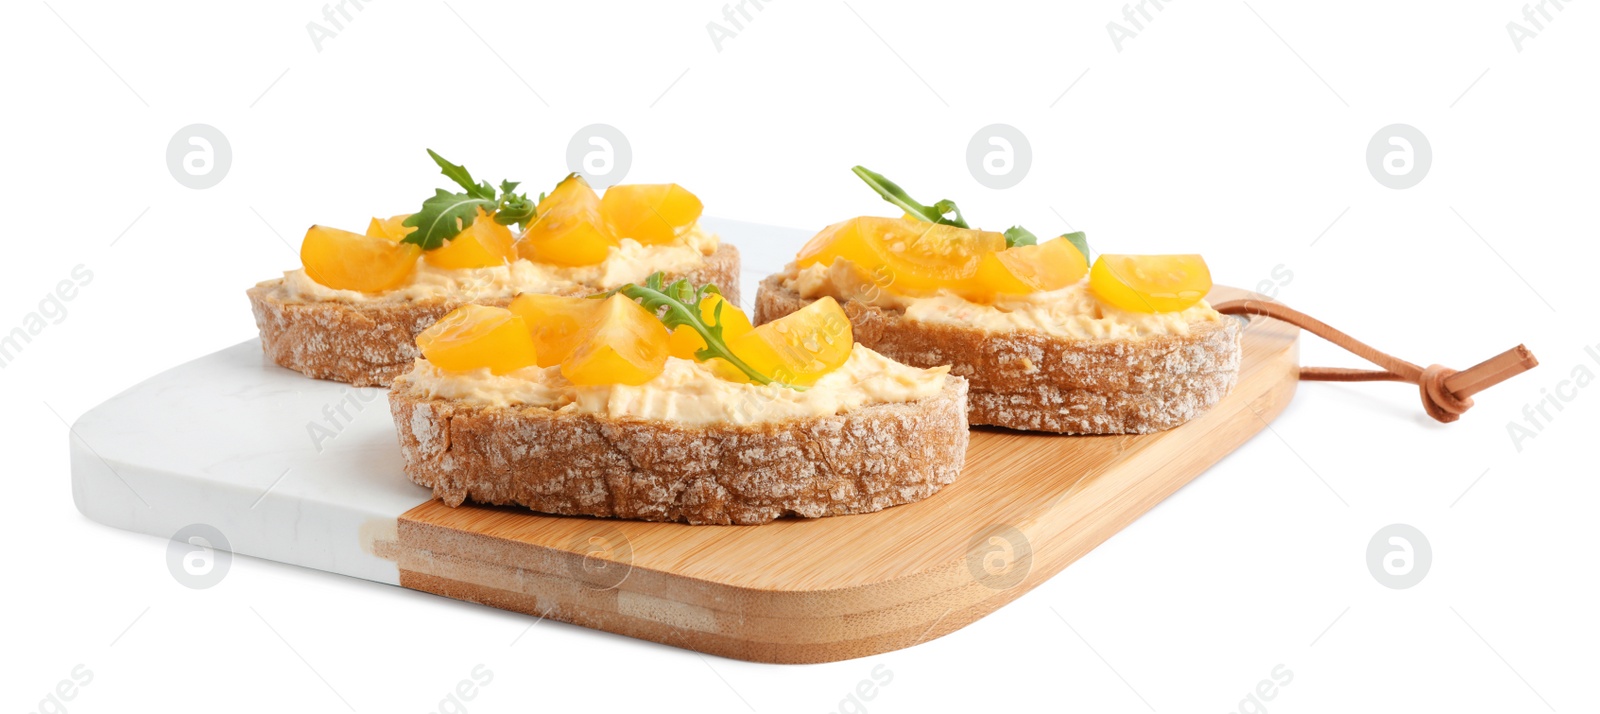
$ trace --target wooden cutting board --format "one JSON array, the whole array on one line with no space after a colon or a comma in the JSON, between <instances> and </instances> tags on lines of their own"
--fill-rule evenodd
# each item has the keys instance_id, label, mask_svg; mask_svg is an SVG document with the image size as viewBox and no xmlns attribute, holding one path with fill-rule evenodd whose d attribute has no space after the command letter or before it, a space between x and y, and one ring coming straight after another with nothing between
<instances>
[{"instance_id":1,"label":"wooden cutting board","mask_svg":"<svg viewBox=\"0 0 1600 714\"><path fill-rule=\"evenodd\" d=\"M1141 436L1066 437L981 428L974 431L965 471L957 481L923 502L863 515L747 526L693 526L546 516L511 508L444 506L404 478L382 390L359 390L304 378L263 362L257 342L248 342L155 377L84 415L73 428L74 496L85 515L110 525L166 537L195 522L219 528L235 552L313 567L734 658L784 663L833 661L903 648L969 625L1064 569L1266 426L1288 404L1297 376L1297 330L1258 318L1245 331L1240 384L1216 408L1176 430Z\"/></svg>"},{"instance_id":2,"label":"wooden cutting board","mask_svg":"<svg viewBox=\"0 0 1600 714\"><path fill-rule=\"evenodd\" d=\"M1297 329L1257 318L1244 330L1242 372L1236 389L1212 410L1176 430L1141 436L1071 437L976 428L965 468L958 480L925 501L871 514L750 526L692 526L547 516L513 508L445 507L405 478L384 391L311 380L264 361L257 341L246 342L155 376L84 414L72 427L73 499L86 516L108 525L169 538L191 524L205 524L222 535L217 548L406 587L733 658L782 663L820 662L860 657L914 645L966 626L1040 584L1110 537L1261 430L1289 403L1297 378ZM1241 291L1219 287L1212 300L1243 296ZM747 284L769 271L751 266Z\"/></svg>"},{"instance_id":3,"label":"wooden cutting board","mask_svg":"<svg viewBox=\"0 0 1600 714\"><path fill-rule=\"evenodd\" d=\"M903 648L965 627L1038 585L1113 535L1265 427L1285 407L1294 391L1298 372L1296 329L1257 319L1244 332L1244 359L1239 386L1215 408L1178 429L1142 436L1069 437L975 428L965 468L958 480L928 500L867 515L777 522L760 526L693 526L532 515L516 508L450 507L431 500L400 515L396 540L379 545L383 555L397 559L401 586L728 657L765 662L800 663L842 660ZM1242 291L1222 288L1212 298L1242 297Z\"/></svg>"}]
</instances>

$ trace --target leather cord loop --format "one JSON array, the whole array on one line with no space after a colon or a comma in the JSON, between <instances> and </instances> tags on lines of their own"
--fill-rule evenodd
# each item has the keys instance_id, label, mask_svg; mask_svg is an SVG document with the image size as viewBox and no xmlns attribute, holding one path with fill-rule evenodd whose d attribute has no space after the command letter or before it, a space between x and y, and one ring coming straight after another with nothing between
<instances>
[{"instance_id":1,"label":"leather cord loop","mask_svg":"<svg viewBox=\"0 0 1600 714\"><path fill-rule=\"evenodd\" d=\"M1231 315L1256 315L1284 321L1316 335L1384 369L1366 370L1343 368L1307 367L1300 370L1300 379L1320 381L1398 381L1418 385L1424 409L1430 417L1445 423L1452 422L1473 405L1472 395L1538 365L1537 359L1523 344L1460 372L1437 364L1424 368L1380 351L1310 316L1277 303L1246 299L1227 301L1213 306L1219 313Z\"/></svg>"}]
</instances>

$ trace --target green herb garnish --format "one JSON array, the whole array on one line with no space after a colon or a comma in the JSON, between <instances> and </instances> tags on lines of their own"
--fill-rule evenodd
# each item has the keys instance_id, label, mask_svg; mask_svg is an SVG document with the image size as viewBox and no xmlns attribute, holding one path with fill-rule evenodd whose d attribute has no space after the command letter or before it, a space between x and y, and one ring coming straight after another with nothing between
<instances>
[{"instance_id":1,"label":"green herb garnish","mask_svg":"<svg viewBox=\"0 0 1600 714\"><path fill-rule=\"evenodd\" d=\"M665 326L670 330L679 326L688 326L698 334L707 346L696 351L695 358L700 362L719 357L741 371L757 384L773 384L803 391L804 387L780 382L754 369L732 352L723 338L722 310L726 302L719 302L713 312L712 322L708 323L702 317L700 303L710 295L720 295L720 290L713 284L696 287L686 279L680 279L670 284L664 284L664 273L656 272L648 277L644 285L632 283L590 297L603 298L619 293L640 302L644 308L656 314Z\"/></svg>"},{"instance_id":2,"label":"green herb garnish","mask_svg":"<svg viewBox=\"0 0 1600 714\"><path fill-rule=\"evenodd\" d=\"M1020 226L1013 226L1004 232L1007 248L1037 244L1037 237L1032 233L1026 229Z\"/></svg>"},{"instance_id":3,"label":"green herb garnish","mask_svg":"<svg viewBox=\"0 0 1600 714\"><path fill-rule=\"evenodd\" d=\"M417 228L402 240L429 250L437 249L472 225L480 208L493 216L496 223L524 228L535 219L537 203L523 194L514 193L519 182L502 181L498 192L487 182L476 182L465 167L451 163L429 148L428 153L440 167L443 174L465 190L457 194L438 188L435 195L425 200L421 210L404 220L401 225Z\"/></svg>"},{"instance_id":4,"label":"green herb garnish","mask_svg":"<svg viewBox=\"0 0 1600 714\"><path fill-rule=\"evenodd\" d=\"M853 173L863 180L886 201L900 208L908 214L925 221L964 228L969 228L956 204L948 199L941 200L929 207L910 197L904 189L882 175L858 165L852 168ZM1021 226L1014 226L1003 232L1007 248L1037 244L1037 236ZM1087 246L1082 231L1064 235L1088 258Z\"/></svg>"},{"instance_id":5,"label":"green herb garnish","mask_svg":"<svg viewBox=\"0 0 1600 714\"><path fill-rule=\"evenodd\" d=\"M858 165L851 170L878 193L885 200L912 215L929 222L954 226L962 228L969 228L956 204L948 199L941 200L930 206L923 205L910 197L901 187L882 175Z\"/></svg>"},{"instance_id":6,"label":"green herb garnish","mask_svg":"<svg viewBox=\"0 0 1600 714\"><path fill-rule=\"evenodd\" d=\"M1074 232L1061 235L1060 238L1067 240L1073 244L1082 255L1086 261L1089 261L1090 255L1085 232L1081 231Z\"/></svg>"}]
</instances>

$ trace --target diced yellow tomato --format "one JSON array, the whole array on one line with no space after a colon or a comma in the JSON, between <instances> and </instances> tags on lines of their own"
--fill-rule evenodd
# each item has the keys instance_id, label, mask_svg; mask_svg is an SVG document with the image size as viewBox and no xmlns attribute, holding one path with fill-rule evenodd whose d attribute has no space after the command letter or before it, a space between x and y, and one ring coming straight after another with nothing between
<instances>
[{"instance_id":1,"label":"diced yellow tomato","mask_svg":"<svg viewBox=\"0 0 1600 714\"><path fill-rule=\"evenodd\" d=\"M518 255L528 260L564 266L594 265L604 261L618 241L602 218L599 198L580 175L571 174L537 205L537 218L517 244Z\"/></svg>"},{"instance_id":2,"label":"diced yellow tomato","mask_svg":"<svg viewBox=\"0 0 1600 714\"><path fill-rule=\"evenodd\" d=\"M404 219L409 218L411 214L403 214L385 218L372 217L365 234L370 237L381 237L397 242L418 228L403 225Z\"/></svg>"},{"instance_id":3,"label":"diced yellow tomato","mask_svg":"<svg viewBox=\"0 0 1600 714\"><path fill-rule=\"evenodd\" d=\"M1181 311L1199 302L1212 288L1212 279L1204 259L1198 255L1115 255L1101 254L1090 271L1090 288L1100 300L1124 310L1148 313Z\"/></svg>"},{"instance_id":4,"label":"diced yellow tomato","mask_svg":"<svg viewBox=\"0 0 1600 714\"><path fill-rule=\"evenodd\" d=\"M639 385L649 381L662 373L668 354L668 332L658 318L636 302L619 293L603 300L585 339L581 340L560 365L561 373L576 385L624 384Z\"/></svg>"},{"instance_id":5,"label":"diced yellow tomato","mask_svg":"<svg viewBox=\"0 0 1600 714\"><path fill-rule=\"evenodd\" d=\"M634 184L613 186L607 189L600 205L603 217L617 238L631 238L643 244L666 244L674 242L697 222L703 211L703 204L694 194L676 184Z\"/></svg>"},{"instance_id":6,"label":"diced yellow tomato","mask_svg":"<svg viewBox=\"0 0 1600 714\"><path fill-rule=\"evenodd\" d=\"M1005 249L1005 239L1001 233L969 229L901 218L859 217L826 227L801 249L796 262L802 268L815 264L831 265L835 259L843 258L868 271L882 271L889 283L880 287L899 294L926 293L974 278L985 255Z\"/></svg>"},{"instance_id":7,"label":"diced yellow tomato","mask_svg":"<svg viewBox=\"0 0 1600 714\"><path fill-rule=\"evenodd\" d=\"M492 217L479 208L474 222L439 248L425 252L425 260L433 266L446 269L465 269L501 266L515 259L517 254L513 246L515 239L508 228L494 221Z\"/></svg>"},{"instance_id":8,"label":"diced yellow tomato","mask_svg":"<svg viewBox=\"0 0 1600 714\"><path fill-rule=\"evenodd\" d=\"M317 283L333 289L378 292L398 288L408 281L416 268L417 257L423 252L418 246L321 226L313 226L307 231L300 253L307 275Z\"/></svg>"},{"instance_id":9,"label":"diced yellow tomato","mask_svg":"<svg viewBox=\"0 0 1600 714\"><path fill-rule=\"evenodd\" d=\"M791 314L756 327L748 333L728 341L728 348L750 367L779 382L800 386L809 386L825 375L840 367L849 359L854 344L851 324L846 314L832 297L824 297ZM744 379L743 375L730 367L718 370L718 374L733 379Z\"/></svg>"},{"instance_id":10,"label":"diced yellow tomato","mask_svg":"<svg viewBox=\"0 0 1600 714\"><path fill-rule=\"evenodd\" d=\"M416 343L429 362L443 370L457 372L486 368L493 374L503 374L536 364L536 350L523 318L504 308L467 304L453 311L417 336Z\"/></svg>"},{"instance_id":11,"label":"diced yellow tomato","mask_svg":"<svg viewBox=\"0 0 1600 714\"><path fill-rule=\"evenodd\" d=\"M701 319L709 326L718 323L717 305L721 305L720 320L723 339L725 343L752 331L752 326L746 314L735 305L724 300L721 295L711 295L700 302ZM669 354L674 357L693 360L697 351L706 347L706 343L694 329L685 325L680 325L671 332L669 339Z\"/></svg>"},{"instance_id":12,"label":"diced yellow tomato","mask_svg":"<svg viewBox=\"0 0 1600 714\"><path fill-rule=\"evenodd\" d=\"M523 318L536 347L539 367L557 366L568 357L579 343L586 339L604 304L602 300L583 297L568 297L531 293L524 293L513 299L508 309Z\"/></svg>"}]
</instances>

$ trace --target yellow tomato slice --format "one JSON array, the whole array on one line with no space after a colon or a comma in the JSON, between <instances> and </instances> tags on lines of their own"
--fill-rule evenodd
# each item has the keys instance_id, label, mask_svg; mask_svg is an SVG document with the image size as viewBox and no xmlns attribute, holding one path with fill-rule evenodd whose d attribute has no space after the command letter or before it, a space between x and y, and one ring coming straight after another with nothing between
<instances>
[{"instance_id":1,"label":"yellow tomato slice","mask_svg":"<svg viewBox=\"0 0 1600 714\"><path fill-rule=\"evenodd\" d=\"M735 305L724 300L721 295L711 295L700 302L700 310L703 321L709 326L718 323L717 306L721 305L720 321L723 339L725 343L752 331L752 326L746 314ZM673 329L669 338L669 354L677 358L693 360L697 351L706 347L706 343L695 330L687 326L681 325Z\"/></svg>"},{"instance_id":2,"label":"yellow tomato slice","mask_svg":"<svg viewBox=\"0 0 1600 714\"><path fill-rule=\"evenodd\" d=\"M418 246L321 226L312 226L307 232L301 248L301 258L308 276L317 283L330 288L366 292L380 292L397 288L405 284L416 269L417 258L422 252Z\"/></svg>"},{"instance_id":3,"label":"yellow tomato slice","mask_svg":"<svg viewBox=\"0 0 1600 714\"><path fill-rule=\"evenodd\" d=\"M1090 271L1090 288L1099 299L1121 309L1145 313L1182 311L1202 300L1212 287L1212 279L1204 259L1198 255L1119 255L1101 254Z\"/></svg>"},{"instance_id":4,"label":"yellow tomato slice","mask_svg":"<svg viewBox=\"0 0 1600 714\"><path fill-rule=\"evenodd\" d=\"M837 258L843 258L859 266L869 269L882 262L875 243L867 241L864 224L870 223L876 226L876 221L893 219L877 219L870 217L858 217L830 225L820 231L802 247L796 258L796 263L801 269L817 263L829 267Z\"/></svg>"},{"instance_id":5,"label":"yellow tomato slice","mask_svg":"<svg viewBox=\"0 0 1600 714\"><path fill-rule=\"evenodd\" d=\"M428 361L444 371L459 372L487 368L494 374L505 374L537 363L535 347L522 318L504 308L467 304L453 311L417 336L416 343Z\"/></svg>"},{"instance_id":6,"label":"yellow tomato slice","mask_svg":"<svg viewBox=\"0 0 1600 714\"><path fill-rule=\"evenodd\" d=\"M618 241L602 218L599 198L580 175L573 174L561 182L537 207L537 219L517 244L518 255L528 260L564 266L594 265L604 261Z\"/></svg>"},{"instance_id":7,"label":"yellow tomato slice","mask_svg":"<svg viewBox=\"0 0 1600 714\"><path fill-rule=\"evenodd\" d=\"M1029 293L1034 291L1033 283L998 256L1008 251L985 254L981 260L975 275L972 279L952 288L953 292L973 302L986 303L991 302L1000 295L1017 295Z\"/></svg>"},{"instance_id":8,"label":"yellow tomato slice","mask_svg":"<svg viewBox=\"0 0 1600 714\"><path fill-rule=\"evenodd\" d=\"M668 352L668 332L657 317L629 298L618 294L604 300L588 334L561 363L560 368L563 375L576 385L626 384L639 385L652 380L663 371Z\"/></svg>"},{"instance_id":9,"label":"yellow tomato slice","mask_svg":"<svg viewBox=\"0 0 1600 714\"><path fill-rule=\"evenodd\" d=\"M825 375L842 366L849 358L854 344L851 324L846 314L832 297L824 297L791 314L756 327L746 334L728 341L729 349L753 369L777 381L798 386L809 386ZM718 370L722 373L733 370Z\"/></svg>"},{"instance_id":10,"label":"yellow tomato slice","mask_svg":"<svg viewBox=\"0 0 1600 714\"><path fill-rule=\"evenodd\" d=\"M835 259L843 258L874 274L882 275L886 284L879 287L901 294L918 294L953 286L976 275L985 255L1006 248L1002 233L976 230L901 218L860 217L827 227L803 247L796 260L801 268L814 264L831 265Z\"/></svg>"},{"instance_id":11,"label":"yellow tomato slice","mask_svg":"<svg viewBox=\"0 0 1600 714\"><path fill-rule=\"evenodd\" d=\"M694 194L676 184L634 184L613 186L607 189L600 205L603 217L618 238L631 238L643 244L666 244L674 242L697 222L703 211L703 204Z\"/></svg>"},{"instance_id":12,"label":"yellow tomato slice","mask_svg":"<svg viewBox=\"0 0 1600 714\"><path fill-rule=\"evenodd\" d=\"M464 269L490 267L503 265L516 258L517 254L513 247L514 237L508 228L495 222L490 215L479 208L472 224L439 248L425 252L425 259L432 266L447 269Z\"/></svg>"},{"instance_id":13,"label":"yellow tomato slice","mask_svg":"<svg viewBox=\"0 0 1600 714\"><path fill-rule=\"evenodd\" d=\"M878 238L884 242L890 270L906 288L930 290L973 276L983 256L1006 248L1002 233L964 229L948 225L919 222L907 225L900 224Z\"/></svg>"},{"instance_id":14,"label":"yellow tomato slice","mask_svg":"<svg viewBox=\"0 0 1600 714\"><path fill-rule=\"evenodd\" d=\"M386 218L373 217L369 223L366 233L368 237L381 237L397 242L401 240L407 235L417 229L416 227L404 226L402 222L412 214L402 214Z\"/></svg>"},{"instance_id":15,"label":"yellow tomato slice","mask_svg":"<svg viewBox=\"0 0 1600 714\"><path fill-rule=\"evenodd\" d=\"M1037 245L1013 247L987 254L982 259L974 280L956 289L962 296L981 302L987 302L999 295L1014 295L1065 288L1083 279L1089 269L1088 261L1069 240L1056 238Z\"/></svg>"},{"instance_id":16,"label":"yellow tomato slice","mask_svg":"<svg viewBox=\"0 0 1600 714\"><path fill-rule=\"evenodd\" d=\"M582 297L567 297L529 293L518 295L508 308L523 319L535 344L539 367L557 366L568 357L579 343L585 339L605 303L601 300Z\"/></svg>"}]
</instances>

